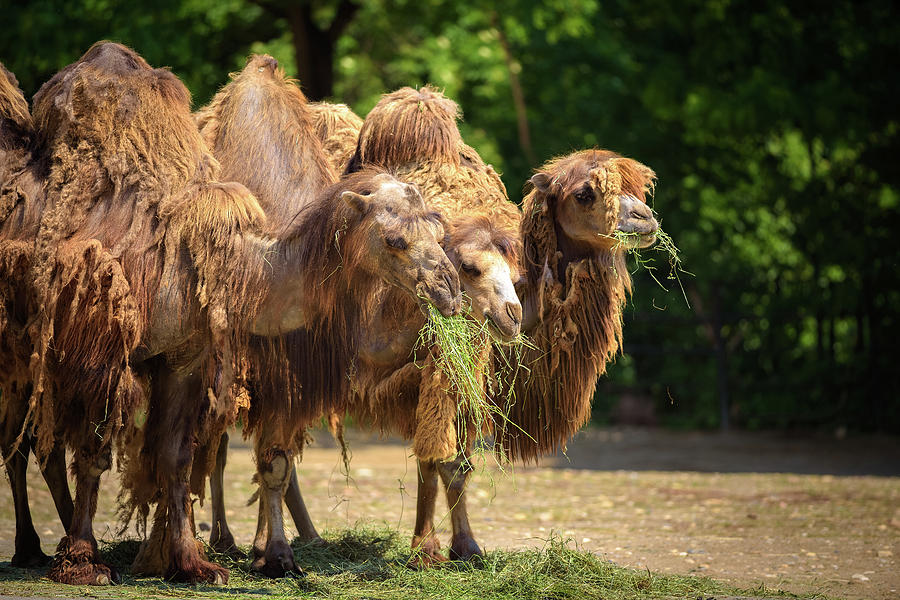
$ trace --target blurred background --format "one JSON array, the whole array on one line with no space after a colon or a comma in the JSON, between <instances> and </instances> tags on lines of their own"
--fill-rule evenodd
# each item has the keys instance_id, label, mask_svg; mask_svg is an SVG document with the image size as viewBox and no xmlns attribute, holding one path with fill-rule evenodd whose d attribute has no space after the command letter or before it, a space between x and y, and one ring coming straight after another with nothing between
<instances>
[{"instance_id":1,"label":"blurred background","mask_svg":"<svg viewBox=\"0 0 900 600\"><path fill-rule=\"evenodd\" d=\"M794 2L707 0L551 0L468 3L446 0L200 0L139 2L116 0L41 0L19 3L1 0L0 60L16 74L27 97L100 38L130 44L154 66L169 66L188 86L199 109L252 52L270 52L311 98L345 102L363 117L383 93L404 85L436 84L463 107L463 137L502 173L512 200L518 202L530 171L554 155L592 146L609 148L649 164L660 176L654 206L682 253L682 286L668 279L669 265L662 254L644 252L662 286L638 268L634 298L626 313L625 351L598 386L593 417L597 422L660 425L676 428L810 431L842 435L859 432L900 433L900 187L900 14L892 1Z\"/></svg>"}]
</instances>

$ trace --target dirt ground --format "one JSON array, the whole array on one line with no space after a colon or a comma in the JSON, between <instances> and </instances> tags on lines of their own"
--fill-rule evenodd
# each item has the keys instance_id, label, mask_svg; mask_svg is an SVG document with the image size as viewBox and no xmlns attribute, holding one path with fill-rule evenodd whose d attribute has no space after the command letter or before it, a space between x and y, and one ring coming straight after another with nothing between
<instances>
[{"instance_id":1,"label":"dirt ground","mask_svg":"<svg viewBox=\"0 0 900 600\"><path fill-rule=\"evenodd\" d=\"M470 516L476 536L485 549L541 546L553 531L618 564L664 573L701 574L739 586L847 598L900 598L900 566L894 553L900 551L900 440L888 438L847 438L774 435L677 433L654 430L594 430L578 435L565 456L550 457L540 468L516 468L502 472L490 464L479 470L470 487ZM415 462L404 445L357 434L351 437L353 456L349 483L340 469L340 456L326 432L316 433L317 443L305 450L300 483L318 529L342 529L361 521L382 521L411 533L415 507ZM225 479L227 515L239 544L250 544L255 527L256 509L245 505L251 493L252 456L245 444L233 442ZM49 554L62 533L45 486L33 466L29 489L36 525ZM104 478L95 529L100 538L112 539L115 523L116 476ZM0 488L0 560L8 561L12 553L14 522L9 487ZM202 530L209 520L209 505L197 508L196 519ZM449 522L441 522L446 542Z\"/></svg>"}]
</instances>

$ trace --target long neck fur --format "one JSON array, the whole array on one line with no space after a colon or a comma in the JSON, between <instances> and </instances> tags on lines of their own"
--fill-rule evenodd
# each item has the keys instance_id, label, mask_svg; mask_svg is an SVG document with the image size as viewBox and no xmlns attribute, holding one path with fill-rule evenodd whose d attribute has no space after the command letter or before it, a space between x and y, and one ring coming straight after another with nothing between
<instances>
[{"instance_id":1,"label":"long neck fur","mask_svg":"<svg viewBox=\"0 0 900 600\"><path fill-rule=\"evenodd\" d=\"M277 338L255 338L252 343L253 395L248 422L250 431L262 426L262 420L278 413L286 429L295 432L297 425L309 425L327 413L340 411L349 393L349 371L355 368L363 323L370 320L371 298L382 281L362 265L365 259L369 222L340 199L341 191L348 190L362 192L372 172L365 172L352 175L322 192L315 201L302 209L284 239L273 245L270 261L286 278L293 278L295 290L303 295L304 316L301 328ZM277 315L286 313L283 307L270 303L263 310Z\"/></svg>"},{"instance_id":2,"label":"long neck fur","mask_svg":"<svg viewBox=\"0 0 900 600\"><path fill-rule=\"evenodd\" d=\"M521 362L526 369L520 370L513 384L513 395L508 408L509 420L498 432L497 440L510 460L536 461L538 457L558 450L590 417L591 401L598 378L605 373L606 365L622 348L622 308L631 290L631 283L622 252L601 251L585 256L565 256L554 223L552 202L534 189L523 202L522 234L525 247L526 301L533 304L538 319L527 334L537 348L524 350Z\"/></svg>"}]
</instances>

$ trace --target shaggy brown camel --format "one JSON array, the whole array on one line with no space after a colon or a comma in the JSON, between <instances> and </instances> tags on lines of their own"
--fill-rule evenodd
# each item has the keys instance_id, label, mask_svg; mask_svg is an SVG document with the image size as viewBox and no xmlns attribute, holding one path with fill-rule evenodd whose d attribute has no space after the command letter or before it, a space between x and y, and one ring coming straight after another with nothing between
<instances>
[{"instance_id":1,"label":"shaggy brown camel","mask_svg":"<svg viewBox=\"0 0 900 600\"><path fill-rule=\"evenodd\" d=\"M513 286L519 278L521 212L509 201L499 175L463 142L456 125L459 114L458 105L428 86L417 91L407 87L385 96L364 120L357 151L348 170L358 163L396 167L399 178L419 184L428 204L441 211L450 224L447 252L459 272L462 287L471 300L473 317L485 322L499 336L509 340L519 333L522 310ZM384 340L396 334L398 315L380 315L370 325L370 349L379 348L377 352L368 352L360 380L361 400L351 407L352 414L411 437L418 464L417 516L412 539L413 564L426 565L442 558L433 525L434 505L439 474L443 482L451 512L452 535L450 552L454 558L467 559L482 553L472 534L465 511L465 484L472 467L469 458L475 436L471 423L457 423L457 399L445 375L435 369L427 356L423 372L410 371L409 348L395 342L387 353L383 347ZM396 410L390 395L411 384L418 385L416 405L406 412ZM490 370L491 342L486 338L478 358L483 379ZM420 323L409 312L403 322L409 346L415 330L408 325ZM457 427L465 427L468 431L460 437Z\"/></svg>"},{"instance_id":2,"label":"shaggy brown camel","mask_svg":"<svg viewBox=\"0 0 900 600\"><path fill-rule=\"evenodd\" d=\"M33 392L25 422L35 416L38 454L46 455L60 436L74 451L73 471L76 478L75 513L48 575L55 580L74 583L105 583L116 578L115 572L100 561L91 528L100 474L110 466L113 443L127 441L123 480L132 507L158 502L149 548L163 548L163 556L145 556L159 573L175 580L225 582L228 571L203 559L194 540L188 478L203 481L210 460L194 459L193 446L216 439L235 414L229 393L234 379L232 353L243 350L248 333L275 335L301 326L318 297L309 288L322 277L322 266L334 266L333 234L342 230L343 259L360 273L391 270L398 284L433 301L439 310L452 313L458 302L445 274L453 270L439 246L436 232L419 246L418 271L411 273L408 264L397 265L382 238L407 228L404 220L432 222L414 192L391 177L370 172L326 191L280 240L262 236L265 220L257 201L242 185L217 182L218 165L204 146L190 116L188 91L170 72L151 68L140 56L119 44L99 43L43 86L34 99L39 149L50 165L44 206L28 205L41 199L21 198L24 214L41 214L30 281L41 306L34 329ZM304 241L306 232L330 232L317 243Z\"/></svg>"},{"instance_id":3,"label":"shaggy brown camel","mask_svg":"<svg viewBox=\"0 0 900 600\"><path fill-rule=\"evenodd\" d=\"M34 528L29 507L26 480L28 458L35 441L28 432L17 445L19 434L27 428L24 422L31 393L29 363L32 347L27 324L36 311L35 300L28 287L20 284L30 269L33 252L33 240L38 224L34 214L26 214L21 210L12 214L19 204L15 196L42 197L43 191L39 175L40 165L31 156L35 134L32 118L15 76L0 63L0 456L6 467L12 493L16 519L15 550L11 562L12 566L25 568L44 566L51 560L41 550L39 537ZM40 465L64 527L68 527L72 519L73 505L66 478L64 449L57 443Z\"/></svg>"},{"instance_id":4,"label":"shaggy brown camel","mask_svg":"<svg viewBox=\"0 0 900 600\"><path fill-rule=\"evenodd\" d=\"M305 104L311 114L313 128L328 161L336 172L342 172L356 149L356 143L363 120L346 105L326 102L310 102ZM244 555L237 547L225 516L225 498L222 480L227 459L229 434L225 431L221 438L216 456L216 469L210 474L209 483L210 503L212 507L212 526L208 544L218 551L240 558ZM294 490L285 500L301 539L312 540L319 537L300 494L296 468L292 466L290 487ZM214 102L199 111L196 116L198 126L207 143L215 151L215 125L213 121L219 108ZM255 546L257 559L264 555L265 533L264 507L260 503L260 516L257 537L261 539ZM306 128L287 126L296 130L298 137L306 147L312 146ZM298 169L297 177L317 177L318 160L311 169ZM293 91L296 87L288 83L284 92L302 104L300 97ZM261 568L266 563L256 562L256 567ZM302 445L296 450L302 453ZM306 119L294 120L305 123Z\"/></svg>"},{"instance_id":5,"label":"shaggy brown camel","mask_svg":"<svg viewBox=\"0 0 900 600\"><path fill-rule=\"evenodd\" d=\"M632 288L625 254L630 247L647 247L655 243L658 224L645 199L655 187L655 173L647 166L607 150L584 150L546 162L530 180L533 188L523 202L522 236L525 247L525 283L521 290L525 312L524 329L536 347L526 350L522 360L530 370L529 377L515 381L515 401L508 415L511 426L496 430L496 440L509 460L531 462L546 454L556 452L588 421L594 389L607 364L622 348L622 310ZM617 232L627 236L615 238Z\"/></svg>"},{"instance_id":6,"label":"shaggy brown camel","mask_svg":"<svg viewBox=\"0 0 900 600\"><path fill-rule=\"evenodd\" d=\"M517 238L520 216L517 208L508 201L502 182L490 166L484 164L474 150L464 144L457 128L458 106L434 90L404 88L384 97L365 119L358 147L347 171L369 164L394 169L399 177L422 188L428 206L440 210L448 221L449 235L444 247L461 272L461 281L473 304L473 314L503 338L517 335L522 310L512 284L518 279L519 243ZM423 316L414 303L385 287L363 331L365 341L358 361L354 386L360 391L350 410L356 417L416 440L414 450L422 461L425 484L435 491L439 471L450 489L450 503L463 506L464 494L453 474L469 468L466 454L472 447L457 448L456 400L447 392L449 384L441 374L434 371L426 348L411 359ZM280 501L266 510L267 520L259 519L253 550L256 556L269 556L273 535L282 551L282 562L293 563L288 547L280 546L284 535ZM295 471L291 471L286 500L302 539L318 537L304 504ZM465 519L456 519L453 548L461 558L480 553ZM434 529L428 520L418 524L413 546L431 548L437 541L426 533ZM338 385L324 386L314 381L303 385L305 403L317 396L332 394ZM224 459L218 463L213 479L220 490ZM224 520L222 503L214 503L214 523ZM300 376L319 367L299 365ZM490 361L485 347L482 362ZM420 371L419 363L425 363L425 376Z\"/></svg>"},{"instance_id":7,"label":"shaggy brown camel","mask_svg":"<svg viewBox=\"0 0 900 600\"><path fill-rule=\"evenodd\" d=\"M292 470L293 453L302 443L304 429L322 415L341 410L349 393L348 374L356 365L362 325L378 304L372 304L376 279L362 280L346 258L320 285L331 290L320 297L321 314L309 319L304 330L287 335L281 347L251 345L252 374L249 384L251 401L244 434L254 436L261 511L269 525L267 540L252 564L253 569L274 577L298 569L283 531L281 501ZM281 216L308 201L297 189L312 185L308 169L317 169L316 158L323 158L314 130L310 126L310 111L298 87L286 79L271 56L252 57L246 68L216 95L209 107L200 112L205 116L201 126L215 134L207 137L225 172L246 184L259 198L275 225ZM378 241L390 248L396 262L415 250L421 224ZM381 279L414 304L418 299L399 288L387 272ZM216 530L227 531L219 502L214 502ZM274 168L248 172L247 155ZM272 374L272 365L286 365L289 371L280 377ZM443 230L435 213L433 224L443 236ZM218 475L213 478L219 491L221 482Z\"/></svg>"}]
</instances>

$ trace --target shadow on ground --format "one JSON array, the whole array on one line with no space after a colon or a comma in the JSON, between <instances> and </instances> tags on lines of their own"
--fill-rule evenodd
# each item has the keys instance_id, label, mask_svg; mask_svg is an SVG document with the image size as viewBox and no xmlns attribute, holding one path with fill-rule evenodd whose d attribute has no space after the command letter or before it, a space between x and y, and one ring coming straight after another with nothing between
<instances>
[{"instance_id":1,"label":"shadow on ground","mask_svg":"<svg viewBox=\"0 0 900 600\"><path fill-rule=\"evenodd\" d=\"M677 432L645 428L620 429L592 429L579 433L569 445L567 451L543 462L544 467L602 470L655 471L683 471L737 473L787 473L849 476L853 475L900 476L900 439L883 436L847 437L840 439L834 436L790 433L700 432Z\"/></svg>"}]
</instances>

